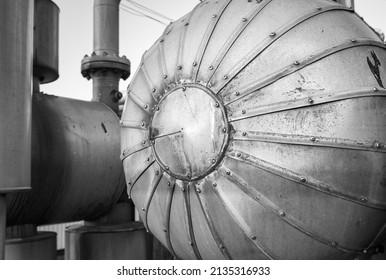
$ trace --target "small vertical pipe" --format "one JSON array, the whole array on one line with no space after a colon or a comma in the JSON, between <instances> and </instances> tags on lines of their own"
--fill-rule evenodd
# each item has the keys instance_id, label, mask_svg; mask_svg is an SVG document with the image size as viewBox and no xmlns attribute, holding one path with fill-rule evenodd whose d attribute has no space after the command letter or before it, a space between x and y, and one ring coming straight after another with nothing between
<instances>
[{"instance_id":1,"label":"small vertical pipe","mask_svg":"<svg viewBox=\"0 0 386 280\"><path fill-rule=\"evenodd\" d=\"M105 104L118 114L119 110L118 100L123 96L119 92L119 80L128 78L130 74L130 62L125 56L119 57L119 8L120 0L94 0L94 14L93 18L94 26L93 33L94 37L93 44L93 52L90 57L86 55L82 62L82 66L81 71L83 76L93 80L93 101L97 101Z\"/></svg>"},{"instance_id":2,"label":"small vertical pipe","mask_svg":"<svg viewBox=\"0 0 386 280\"><path fill-rule=\"evenodd\" d=\"M120 0L94 0L94 14L93 23L94 21L93 32L94 38L93 42L94 52L98 55L103 55L103 51L108 54L119 55L119 6Z\"/></svg>"},{"instance_id":3,"label":"small vertical pipe","mask_svg":"<svg viewBox=\"0 0 386 280\"><path fill-rule=\"evenodd\" d=\"M0 194L0 260L4 260L5 256L5 247L6 229L6 195L4 194Z\"/></svg>"}]
</instances>

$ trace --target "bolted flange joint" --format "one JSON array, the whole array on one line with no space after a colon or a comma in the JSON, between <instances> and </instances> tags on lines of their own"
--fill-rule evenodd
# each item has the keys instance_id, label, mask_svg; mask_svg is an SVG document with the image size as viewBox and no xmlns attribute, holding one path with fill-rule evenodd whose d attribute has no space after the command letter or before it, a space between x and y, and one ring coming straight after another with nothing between
<instances>
[{"instance_id":1,"label":"bolted flange joint","mask_svg":"<svg viewBox=\"0 0 386 280\"><path fill-rule=\"evenodd\" d=\"M104 54L102 55L98 55L86 56L82 59L81 66L81 74L89 80L93 77L91 74L100 71L110 70L120 74L120 78L126 80L130 75L130 62L125 56L119 57L115 55Z\"/></svg>"}]
</instances>

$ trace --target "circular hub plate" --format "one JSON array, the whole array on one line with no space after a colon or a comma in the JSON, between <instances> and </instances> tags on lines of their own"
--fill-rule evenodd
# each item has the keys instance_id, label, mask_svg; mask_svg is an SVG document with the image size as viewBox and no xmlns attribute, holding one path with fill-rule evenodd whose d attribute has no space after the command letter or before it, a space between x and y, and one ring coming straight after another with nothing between
<instances>
[{"instance_id":1,"label":"circular hub plate","mask_svg":"<svg viewBox=\"0 0 386 280\"><path fill-rule=\"evenodd\" d=\"M222 157L228 138L228 125L224 108L209 89L196 85L178 86L165 96L158 105L155 110L150 129L150 137L153 142L153 150L159 164L171 175L176 178L186 180L195 180L203 177L213 170Z\"/></svg>"}]
</instances>

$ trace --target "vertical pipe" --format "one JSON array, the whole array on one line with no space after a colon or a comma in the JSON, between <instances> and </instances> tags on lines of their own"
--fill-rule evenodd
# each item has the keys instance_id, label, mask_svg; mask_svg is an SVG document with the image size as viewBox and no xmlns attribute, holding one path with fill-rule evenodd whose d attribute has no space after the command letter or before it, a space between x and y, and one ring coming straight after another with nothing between
<instances>
[{"instance_id":1,"label":"vertical pipe","mask_svg":"<svg viewBox=\"0 0 386 280\"><path fill-rule=\"evenodd\" d=\"M124 56L119 58L119 8L120 0L94 0L94 31L93 52L91 57L86 56L82 61L82 73L84 77L93 80L93 101L102 102L114 110L118 114L119 110L119 106L118 102L122 95L119 92L119 80L128 78L130 74L130 61Z\"/></svg>"},{"instance_id":2,"label":"vertical pipe","mask_svg":"<svg viewBox=\"0 0 386 280\"><path fill-rule=\"evenodd\" d=\"M0 3L0 258L4 258L4 253L6 218L6 193L30 189L31 167L31 100L32 80L33 25L34 1L16 0L1 0Z\"/></svg>"},{"instance_id":3,"label":"vertical pipe","mask_svg":"<svg viewBox=\"0 0 386 280\"><path fill-rule=\"evenodd\" d=\"M103 55L103 52L106 52L107 54L118 55L119 45L119 6L120 0L94 0L94 16L93 21L94 25L93 28L94 39L93 43L94 51L97 55Z\"/></svg>"}]
</instances>

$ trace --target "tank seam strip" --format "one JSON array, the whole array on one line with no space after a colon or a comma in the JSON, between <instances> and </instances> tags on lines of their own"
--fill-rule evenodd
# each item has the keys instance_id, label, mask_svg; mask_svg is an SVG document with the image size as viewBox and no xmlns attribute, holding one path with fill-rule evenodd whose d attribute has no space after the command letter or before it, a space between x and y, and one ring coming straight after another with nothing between
<instances>
[{"instance_id":1,"label":"tank seam strip","mask_svg":"<svg viewBox=\"0 0 386 280\"><path fill-rule=\"evenodd\" d=\"M153 179L153 181L148 191L147 196L145 200L144 206L143 208L145 213L143 222L146 229L149 230L148 221L148 216L149 208L153 198L155 192L164 174L164 172L161 173ZM161 171L156 171L159 172Z\"/></svg>"},{"instance_id":2,"label":"tank seam strip","mask_svg":"<svg viewBox=\"0 0 386 280\"><path fill-rule=\"evenodd\" d=\"M201 41L195 58L195 62L197 62L197 67L193 68L192 73L191 73L193 81L195 82L197 81L197 77L200 70L201 64L207 48L208 46L213 33L220 19L224 13L226 9L232 1L233 0L227 0L223 6L219 9L219 13L218 14L212 23L208 25L207 29L205 31L204 36Z\"/></svg>"},{"instance_id":3,"label":"tank seam strip","mask_svg":"<svg viewBox=\"0 0 386 280\"><path fill-rule=\"evenodd\" d=\"M146 158L141 165L137 169L134 176L132 177L130 182L128 182L129 186L130 184L131 186L128 192L129 194L129 198L131 198L131 193L134 186L137 182L138 180L146 171L155 161L155 159L154 158L150 158L152 159L148 161Z\"/></svg>"},{"instance_id":4,"label":"tank seam strip","mask_svg":"<svg viewBox=\"0 0 386 280\"><path fill-rule=\"evenodd\" d=\"M231 35L229 39L227 40L222 48L219 52L216 57L211 64L214 68L213 67L213 72L210 76L207 82L209 83L211 79L212 79L221 63L228 53L229 51L237 40L252 21L266 6L272 2L272 0L268 0L260 5L253 11L249 14L248 14L246 23L241 22Z\"/></svg>"},{"instance_id":5,"label":"tank seam strip","mask_svg":"<svg viewBox=\"0 0 386 280\"><path fill-rule=\"evenodd\" d=\"M190 188L195 186L193 182L189 182L187 185L186 192L184 192L185 205L186 209L186 215L188 223L188 228L190 239L191 245L193 249L195 255L198 260L202 260L202 258L200 254L197 246L193 228L192 219L191 209L190 198L191 194L189 193L191 192Z\"/></svg>"},{"instance_id":6,"label":"tank seam strip","mask_svg":"<svg viewBox=\"0 0 386 280\"><path fill-rule=\"evenodd\" d=\"M320 105L351 99L374 97L386 97L386 90L377 90L366 88L368 89L359 89L352 91L346 91L328 94L315 95L311 97L305 97L300 99L280 102L270 104L266 106L262 106L256 109L252 109L252 113L248 113L246 109L242 110L241 115L233 113L229 118L230 123L242 120L275 113L296 109L303 108Z\"/></svg>"},{"instance_id":7,"label":"tank seam strip","mask_svg":"<svg viewBox=\"0 0 386 280\"><path fill-rule=\"evenodd\" d=\"M253 233L252 233L250 227L246 228L242 225L240 221L233 211L230 210L223 198L217 189L219 187L217 186L217 187L212 189L218 199L221 203L233 220L248 239L249 240L253 243L258 250L269 259L272 260L277 259L272 256L273 255L271 252L267 252L267 249L263 249L261 244L256 240L258 239L252 240ZM226 179L228 178L227 175L223 174L223 170L222 170L221 166L218 170L218 173ZM233 182L237 184L238 184L238 182L232 181Z\"/></svg>"},{"instance_id":8,"label":"tank seam strip","mask_svg":"<svg viewBox=\"0 0 386 280\"><path fill-rule=\"evenodd\" d=\"M166 219L165 223L166 235L166 241L169 248L169 249L176 259L178 257L174 250L171 242L170 223L171 215L171 211L173 199L173 197L175 189L175 180L172 176L171 178L172 182L170 188L168 189L166 201L167 201L166 204L167 209L166 210Z\"/></svg>"},{"instance_id":9,"label":"tank seam strip","mask_svg":"<svg viewBox=\"0 0 386 280\"><path fill-rule=\"evenodd\" d=\"M237 152L230 152L227 157L244 163L255 167L285 179L326 194L360 205L364 207L377 209L382 211L386 211L386 206L372 202L368 202L366 198L366 202L362 202L363 198L358 198L351 194L341 192L336 190L332 187L315 179L302 177L302 176L294 172L274 164L255 157L241 151L241 155L237 157Z\"/></svg>"},{"instance_id":10,"label":"tank seam strip","mask_svg":"<svg viewBox=\"0 0 386 280\"><path fill-rule=\"evenodd\" d=\"M217 88L216 92L221 92L227 84L235 78L244 68L248 66L251 61L252 61L277 40L285 34L300 24L313 17L322 14L326 12L339 10L353 12L352 9L348 8L344 6L332 6L324 9L319 10L298 18L289 23L284 25L277 30L275 34L277 34L273 38L269 36L258 46L251 51L245 56L231 69L233 70L228 76L229 78Z\"/></svg>"},{"instance_id":11,"label":"tank seam strip","mask_svg":"<svg viewBox=\"0 0 386 280\"><path fill-rule=\"evenodd\" d=\"M356 141L347 139L337 138L332 138L317 136L296 135L290 134L268 133L264 132L250 131L246 132L236 131L236 132L232 140L235 141L251 141L273 143L280 144L297 145L301 145L317 147L324 147L346 149L352 150L356 150L385 153L386 151L380 148L373 147L376 143L368 141ZM245 136L241 135L245 134Z\"/></svg>"},{"instance_id":12,"label":"tank seam strip","mask_svg":"<svg viewBox=\"0 0 386 280\"><path fill-rule=\"evenodd\" d=\"M262 78L259 82L250 84L238 91L240 93L238 97L224 104L227 105L231 104L271 84L304 68L322 59L334 54L351 48L367 46L376 46L381 48L386 49L386 46L382 43L370 40L357 40L354 42L351 40L334 46L328 49L323 50L318 53L311 55L305 57L300 60L296 61L292 64L288 65L273 73Z\"/></svg>"},{"instance_id":13,"label":"tank seam strip","mask_svg":"<svg viewBox=\"0 0 386 280\"><path fill-rule=\"evenodd\" d=\"M222 244L221 238L218 233L214 225L213 220L209 212L207 205L206 199L202 196L199 196L196 192L196 195L201 207L201 209L205 217L206 222L211 233L220 251L227 260L231 260L233 259L230 254L228 250L224 246L224 244Z\"/></svg>"}]
</instances>

